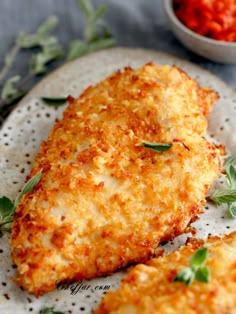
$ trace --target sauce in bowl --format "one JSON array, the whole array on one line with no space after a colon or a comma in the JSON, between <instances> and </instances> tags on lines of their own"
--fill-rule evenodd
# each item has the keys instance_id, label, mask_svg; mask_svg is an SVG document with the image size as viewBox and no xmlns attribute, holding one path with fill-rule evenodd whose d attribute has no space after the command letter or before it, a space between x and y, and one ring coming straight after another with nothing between
<instances>
[{"instance_id":1,"label":"sauce in bowl","mask_svg":"<svg viewBox=\"0 0 236 314\"><path fill-rule=\"evenodd\" d=\"M236 42L236 0L173 0L175 14L182 23L194 32L212 39L231 42Z\"/></svg>"}]
</instances>

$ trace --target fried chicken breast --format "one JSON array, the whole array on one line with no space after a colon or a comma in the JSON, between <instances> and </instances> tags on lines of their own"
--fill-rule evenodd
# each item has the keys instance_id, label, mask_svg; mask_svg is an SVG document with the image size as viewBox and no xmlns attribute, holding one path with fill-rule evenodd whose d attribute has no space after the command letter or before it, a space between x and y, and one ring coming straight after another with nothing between
<instances>
[{"instance_id":1,"label":"fried chicken breast","mask_svg":"<svg viewBox=\"0 0 236 314\"><path fill-rule=\"evenodd\" d=\"M169 240L182 233L197 214L201 213L209 187L220 171L220 161L218 149L203 138L207 125L206 116L218 96L214 91L202 88L182 71L174 66L158 66L151 63L137 69L125 68L123 72L116 72L94 87L88 87L77 100L70 98L62 120L57 121L48 138L42 145L31 173L31 177L41 170L43 178L33 191L24 196L17 209L12 228L11 244L13 261L17 265L18 271L16 282L30 292L37 296L54 289L57 283L67 280L91 278L111 273L120 268L133 263L147 261L153 254L160 241ZM171 143L172 147L164 152L156 152L139 144L146 142Z\"/></svg>"},{"instance_id":2,"label":"fried chicken breast","mask_svg":"<svg viewBox=\"0 0 236 314\"><path fill-rule=\"evenodd\" d=\"M208 314L236 314L236 299L235 295L236 287L236 231L226 236L221 239L214 237L209 238L206 244L201 240L196 240L191 242L166 256L152 259L146 265L142 264L135 266L123 281L117 291L108 293L103 299L99 307L93 314L106 314L110 313L117 314L180 314L184 313L191 314L197 314L201 313ZM203 283L195 281L189 286L179 282L172 282L177 273L184 268L189 266L189 261L191 257L197 249L204 246L208 248L208 255L206 265L210 272L210 279L209 283Z\"/></svg>"}]
</instances>

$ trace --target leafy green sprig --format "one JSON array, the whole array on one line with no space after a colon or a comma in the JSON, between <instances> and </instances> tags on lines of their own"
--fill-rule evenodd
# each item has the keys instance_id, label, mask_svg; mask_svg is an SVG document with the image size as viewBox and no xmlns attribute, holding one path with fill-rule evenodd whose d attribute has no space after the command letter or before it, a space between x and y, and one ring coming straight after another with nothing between
<instances>
[{"instance_id":1,"label":"leafy green sprig","mask_svg":"<svg viewBox=\"0 0 236 314\"><path fill-rule=\"evenodd\" d=\"M0 83L3 85L2 88L0 100L0 113L5 117L12 108L12 106L24 96L28 90L26 86L32 79L34 76L41 75L47 72L48 65L54 61L59 59L63 56L63 51L56 37L51 34L55 29L58 24L58 18L54 16L51 16L43 22L38 28L34 34L29 34L21 32L17 35L14 45L10 53L6 56L3 68L0 72ZM8 79L4 82L5 78L10 70L19 52L27 49L33 51L33 53L29 63L29 70L22 78L20 75L16 75Z\"/></svg>"},{"instance_id":2,"label":"leafy green sprig","mask_svg":"<svg viewBox=\"0 0 236 314\"><path fill-rule=\"evenodd\" d=\"M223 204L227 204L230 217L235 218L236 218L236 171L235 167L236 163L236 154L231 155L233 156L228 157L225 161L223 165L223 169L225 170L227 180L229 187L229 188L221 190L217 189L209 196L209 199L213 201L215 204L219 206Z\"/></svg>"},{"instance_id":3,"label":"leafy green sprig","mask_svg":"<svg viewBox=\"0 0 236 314\"><path fill-rule=\"evenodd\" d=\"M33 189L39 182L41 178L41 171L40 171L27 182L23 187L21 191L16 198L14 202L11 201L8 197L4 196L0 198L0 233L7 231L9 232L13 221L13 217L17 206L21 200L24 194L31 192Z\"/></svg>"},{"instance_id":4,"label":"leafy green sprig","mask_svg":"<svg viewBox=\"0 0 236 314\"><path fill-rule=\"evenodd\" d=\"M209 282L210 274L209 268L205 266L205 262L207 258L208 250L207 248L199 248L192 257L190 261L190 266L183 269L179 272L173 280L175 282L182 282L186 284L188 286L195 280L200 282L207 283Z\"/></svg>"},{"instance_id":5,"label":"leafy green sprig","mask_svg":"<svg viewBox=\"0 0 236 314\"><path fill-rule=\"evenodd\" d=\"M115 41L112 37L103 19L107 9L103 3L94 10L90 0L75 0L86 20L84 31L81 39L75 39L70 42L68 51L64 53L57 37L52 34L60 22L56 16L49 16L38 28L35 33L31 34L20 32L17 36L14 45L5 58L3 67L0 71L0 84L2 90L0 96L0 115L3 118L7 116L17 102L26 94L30 87L29 82L35 77L47 73L49 69L49 65L65 56L64 61L70 61L88 53L102 49L111 47L115 45ZM18 55L21 51L26 49L33 53L29 63L29 69L25 76L15 75L6 80L6 78ZM45 103L56 106L66 103L56 101L47 97Z\"/></svg>"},{"instance_id":6,"label":"leafy green sprig","mask_svg":"<svg viewBox=\"0 0 236 314\"><path fill-rule=\"evenodd\" d=\"M86 20L86 23L83 34L83 38L81 39L72 40L69 46L68 55L67 53L66 61L70 61L89 53L95 51L111 47L115 45L115 41L108 29L103 19L104 15L106 14L107 8L105 4L100 4L98 8L94 9L90 1L86 0L76 0L77 3Z\"/></svg>"}]
</instances>

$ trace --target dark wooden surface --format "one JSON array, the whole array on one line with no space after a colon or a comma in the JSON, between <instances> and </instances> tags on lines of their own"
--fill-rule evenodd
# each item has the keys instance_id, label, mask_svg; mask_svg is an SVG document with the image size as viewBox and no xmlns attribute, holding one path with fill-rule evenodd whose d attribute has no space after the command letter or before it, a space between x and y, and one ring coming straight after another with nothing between
<instances>
[{"instance_id":1,"label":"dark wooden surface","mask_svg":"<svg viewBox=\"0 0 236 314\"><path fill-rule=\"evenodd\" d=\"M96 6L101 3L108 4L108 11L106 15L106 20L110 29L117 41L117 46L138 47L149 48L169 53L188 60L201 66L209 70L234 87L236 86L236 65L226 65L214 63L198 56L184 48L177 40L171 32L168 25L163 11L162 0L92 0L93 4ZM0 68L2 65L4 56L13 44L16 33L21 30L28 32L32 32L36 29L38 25L50 15L54 15L58 16L60 23L56 31L56 33L66 50L71 39L81 36L84 20L74 0L0 0ZM18 73L23 75L27 72L29 59L29 54L24 51L19 57L13 67L11 75Z\"/></svg>"}]
</instances>

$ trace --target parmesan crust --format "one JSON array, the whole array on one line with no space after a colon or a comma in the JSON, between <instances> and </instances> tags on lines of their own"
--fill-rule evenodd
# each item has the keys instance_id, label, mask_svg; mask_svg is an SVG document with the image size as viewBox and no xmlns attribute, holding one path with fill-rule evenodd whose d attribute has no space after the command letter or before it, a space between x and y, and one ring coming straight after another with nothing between
<instances>
[{"instance_id":1,"label":"parmesan crust","mask_svg":"<svg viewBox=\"0 0 236 314\"><path fill-rule=\"evenodd\" d=\"M184 232L186 228L195 217L202 212L206 194L213 180L220 174L220 152L216 147L203 138L207 125L206 117L218 95L210 89L202 88L181 70L174 66L159 66L149 63L139 69L125 68L123 72L118 71L94 87L88 87L77 100L70 99L62 120L57 121L46 142L42 144L30 176L42 170L42 179L32 192L25 195L18 207L12 228L11 244L13 261L19 267L16 282L30 292L38 296L55 288L56 284L62 281L79 280L105 275L132 263L147 261L154 253L160 241L167 241ZM159 153L139 145L144 141L174 144L168 151Z\"/></svg>"},{"instance_id":2,"label":"parmesan crust","mask_svg":"<svg viewBox=\"0 0 236 314\"><path fill-rule=\"evenodd\" d=\"M99 307L93 314L106 314L110 313L115 314L180 314L184 313L191 314L236 314L236 300L235 296L236 286L236 231L226 236L221 239L214 237L209 238L206 244L201 240L195 240L166 256L152 259L145 265L141 264L133 268L128 275L122 282L120 288L114 292L108 292L102 301ZM206 261L206 265L210 272L210 279L209 283L202 283L195 280L188 288L184 283L172 282L177 273L184 268L189 266L189 261L191 257L197 249L204 246L208 248L208 256Z\"/></svg>"}]
</instances>

